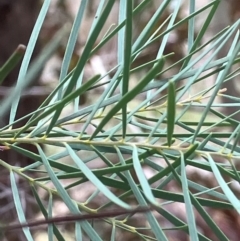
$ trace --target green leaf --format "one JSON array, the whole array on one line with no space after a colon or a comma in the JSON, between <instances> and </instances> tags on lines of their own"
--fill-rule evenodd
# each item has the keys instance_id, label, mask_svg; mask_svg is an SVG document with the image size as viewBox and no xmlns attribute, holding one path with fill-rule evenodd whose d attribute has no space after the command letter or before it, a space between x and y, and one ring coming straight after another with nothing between
<instances>
[{"instance_id":1,"label":"green leaf","mask_svg":"<svg viewBox=\"0 0 240 241\"><path fill-rule=\"evenodd\" d=\"M146 217L153 232L155 236L158 241L167 241L167 238L159 224L152 212L148 212L147 214L146 212ZM125 175L131 188L131 193L132 191L134 195L140 206L147 206L147 203L145 199L137 186L134 181L129 171L127 171L126 170ZM119 149L118 148L116 149L122 165L125 165L125 162L123 157Z\"/></svg>"},{"instance_id":2,"label":"green leaf","mask_svg":"<svg viewBox=\"0 0 240 241\"><path fill-rule=\"evenodd\" d=\"M23 57L26 49L27 48L23 45L19 45L17 48L9 58L0 69L0 85L1 85L7 75L13 70Z\"/></svg>"},{"instance_id":3,"label":"green leaf","mask_svg":"<svg viewBox=\"0 0 240 241\"><path fill-rule=\"evenodd\" d=\"M4 100L1 104L0 111L1 115L4 115L9 109L9 105L10 107L12 103L12 108L13 110L10 115L12 116L11 121L9 126L14 123L13 122L15 117L15 110L18 105L18 100L20 99L16 98L16 96L18 97L21 92L26 88L36 75L41 70L43 66L50 57L56 50L62 40L63 36L67 33L68 30L67 30L66 26L65 26L57 32L53 39L43 50L40 55L33 63L30 68L28 72L24 77L24 81L18 84Z\"/></svg>"},{"instance_id":4,"label":"green leaf","mask_svg":"<svg viewBox=\"0 0 240 241\"><path fill-rule=\"evenodd\" d=\"M75 69L73 73L73 75L68 85L63 97L65 97L71 93L73 89L73 88L77 81L80 75L83 70L83 68L89 58L92 48L104 24L115 2L115 0L108 0L106 4L104 9L101 14L98 18L97 22L89 38L88 39L84 49L79 60Z\"/></svg>"},{"instance_id":5,"label":"green leaf","mask_svg":"<svg viewBox=\"0 0 240 241\"><path fill-rule=\"evenodd\" d=\"M88 179L90 181L108 198L115 203L123 208L128 209L132 208L127 204L121 200L116 196L104 185L102 183L94 174L81 160L67 143L65 143L66 148L70 155L72 159Z\"/></svg>"},{"instance_id":6,"label":"green leaf","mask_svg":"<svg viewBox=\"0 0 240 241\"><path fill-rule=\"evenodd\" d=\"M26 223L25 211L23 210L20 198L19 192L19 188L17 186L14 174L11 170L10 175L10 179L12 191L14 203L15 205L18 217L20 223ZM22 230L26 237L28 241L32 241L34 240L30 232L30 229L27 227L23 228L22 229Z\"/></svg>"},{"instance_id":7,"label":"green leaf","mask_svg":"<svg viewBox=\"0 0 240 241\"><path fill-rule=\"evenodd\" d=\"M41 29L48 10L51 1L49 0L45 0L43 3L42 7L34 27L27 45L26 52L23 59L19 73L18 79L17 82L17 88L20 84L21 87L23 85L27 72L31 57L32 57L33 51L35 46ZM17 110L18 105L20 98L20 90L15 97L12 104L11 110L9 123L11 124L14 121Z\"/></svg>"},{"instance_id":8,"label":"green leaf","mask_svg":"<svg viewBox=\"0 0 240 241\"><path fill-rule=\"evenodd\" d=\"M47 133L50 132L60 114L59 113L60 109L61 111L65 105L72 100L81 94L85 90L89 88L89 86L93 85L99 78L101 76L97 75L88 81L78 89L74 91L68 95L60 101L55 104L55 105L51 107L46 111L41 114L30 122L29 122L16 134L15 138L16 138L31 126L40 120L52 113L56 110L55 116L53 117L51 122L49 126L48 125L48 129Z\"/></svg>"},{"instance_id":9,"label":"green leaf","mask_svg":"<svg viewBox=\"0 0 240 241\"><path fill-rule=\"evenodd\" d=\"M35 198L37 202L38 206L40 209L45 218L49 217L48 216L48 214L43 204L41 199L38 194L36 188L33 186L31 186L31 189ZM55 225L53 223L53 230L54 234L58 240L59 241L65 241L65 240Z\"/></svg>"},{"instance_id":10,"label":"green leaf","mask_svg":"<svg viewBox=\"0 0 240 241\"><path fill-rule=\"evenodd\" d=\"M122 98L107 114L100 123L92 135L90 139L90 140L94 138L101 130L105 125L112 117L115 114L121 109L123 105L128 103L131 100L138 94L139 94L142 89L161 71L164 65L164 58L161 58L157 63L140 81L134 88L126 93Z\"/></svg>"},{"instance_id":11,"label":"green leaf","mask_svg":"<svg viewBox=\"0 0 240 241\"><path fill-rule=\"evenodd\" d=\"M182 186L184 198L186 210L186 214L188 222L190 238L191 240L195 240L198 241L197 227L196 225L194 211L193 211L191 199L189 194L188 183L186 173L186 168L183 154L181 152L181 176Z\"/></svg>"},{"instance_id":12,"label":"green leaf","mask_svg":"<svg viewBox=\"0 0 240 241\"><path fill-rule=\"evenodd\" d=\"M44 165L52 181L58 192L58 193L63 200L66 205L73 214L79 214L80 212L76 206L74 202L70 197L66 190L65 189L59 181L48 162L46 157L44 153L39 145L37 145L37 148L42 159ZM82 221L82 226L84 230L91 239L98 241L102 241L102 240L96 232L87 221Z\"/></svg>"},{"instance_id":13,"label":"green leaf","mask_svg":"<svg viewBox=\"0 0 240 241\"><path fill-rule=\"evenodd\" d=\"M207 158L209 162L213 172L219 184L229 201L233 206L238 213L240 214L240 202L239 200L234 194L228 186L220 173L217 166L211 156L208 153Z\"/></svg>"},{"instance_id":14,"label":"green leaf","mask_svg":"<svg viewBox=\"0 0 240 241\"><path fill-rule=\"evenodd\" d=\"M141 165L140 164L139 158L138 155L138 151L136 146L133 146L133 152L132 157L133 155L133 161L134 169L136 173L141 186L143 190L143 192L145 196L149 201L152 205L157 206L159 205L155 199L154 195L153 194L150 186L145 176Z\"/></svg>"},{"instance_id":15,"label":"green leaf","mask_svg":"<svg viewBox=\"0 0 240 241\"><path fill-rule=\"evenodd\" d=\"M175 124L175 114L176 110L175 93L175 86L174 82L170 81L169 84L168 91L167 108L167 136L168 146L170 147L172 142L172 138L174 130Z\"/></svg>"},{"instance_id":16,"label":"green leaf","mask_svg":"<svg viewBox=\"0 0 240 241\"><path fill-rule=\"evenodd\" d=\"M128 93L128 88L130 76L131 55L132 51L132 7L133 3L132 0L127 0L129 1L125 1L126 9L126 23L125 32L122 37L123 39L124 45L122 45L125 47L120 49L122 50L124 57L123 75L122 84L122 91L121 91L123 96ZM122 138L125 139L126 134L127 122L127 103L122 105L122 122L123 128L122 126L123 133L121 134L123 134ZM122 46L120 41L119 45L119 49L121 45Z\"/></svg>"}]
</instances>

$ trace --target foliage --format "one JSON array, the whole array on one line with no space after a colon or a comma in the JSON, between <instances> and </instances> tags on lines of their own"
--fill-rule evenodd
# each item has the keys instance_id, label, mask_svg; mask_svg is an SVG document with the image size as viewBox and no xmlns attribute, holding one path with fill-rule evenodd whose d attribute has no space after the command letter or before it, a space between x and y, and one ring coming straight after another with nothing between
<instances>
[{"instance_id":1,"label":"foliage","mask_svg":"<svg viewBox=\"0 0 240 241\"><path fill-rule=\"evenodd\" d=\"M194 1L190 1L190 15L182 20L176 19L182 2L179 0L173 9L170 0L164 0L138 36L134 33L133 22L135 17L148 9L149 0L144 0L133 8L133 0L119 0L119 22L105 34L103 38L95 44L116 1L100 0L86 43L76 66L69 72L70 63L88 1L82 0L78 13L72 26L67 25L60 30L33 65L29 67L29 61L49 6L50 0L45 0L34 29L23 59L17 85L3 102L0 108L1 116L10 109L10 123L0 130L1 150L6 151L10 149L32 158L33 164L23 167L12 166L0 159L1 166L9 171L14 202L20 223L25 223L26 219L16 183L17 175L25 179L30 185L40 211L46 219L53 217L53 208L56 201L61 200L73 216L84 213L95 214L101 212L106 213L116 207L127 210L124 218L119 218L113 210L113 218L102 216L99 222L86 220L74 223L75 240L83 240L85 236L95 241L118 239L119 230L137 237L137 240L170 240L169 230L188 233L191 240L210 240L197 229L197 220L200 216L211 229L212 233L220 240L230 240L208 213L208 208L219 209L233 209L240 214L240 204L236 194L228 185L235 181L239 183L240 177L234 161L239 159L238 135L239 123L215 108L227 106L216 102L216 96L222 95L221 85L239 72L231 72L232 65L237 62L240 44L236 33L229 54L223 59L215 60L217 53L239 27L239 21L213 38L207 44L203 40L220 0L213 1L200 10L194 10ZM16 129L12 126L19 121L14 118L21 93L59 45L63 36L69 36L57 86L36 111L30 114L27 124ZM104 47L108 45L108 41L117 35L117 65L104 75L96 75L84 81L84 71L89 60ZM170 65L166 64L173 54L164 52L171 32L188 22L187 54L181 59ZM204 186L187 173L189 167L194 167L197 173L203 170L213 174L216 182L212 187ZM70 194L71 189L76 188L80 194L82 186L91 182L96 188L86 200L79 201ZM152 60L132 68L133 64L151 45L159 43L158 51ZM215 84L202 89L192 96L189 94L196 84L216 74L217 78ZM65 240L64 235L56 224L49 223L48 228L48 240ZM153 209L143 214L141 222L131 223L135 216L129 210L135 210L136 206L148 206ZM194 21L196 16L207 9L209 13L196 38ZM186 217L181 218L170 211L168 206L176 203L184 203ZM156 29L156 24L161 15L171 8L173 13ZM85 95L93 96L94 102L85 106L79 106L80 99ZM38 154L33 153L19 146L22 142L37 146ZM14 61L0 69L1 81L13 67ZM50 146L57 151L49 156L44 152L42 144ZM27 240L35 240L28 228L22 227ZM141 75L140 80L131 85L132 77L137 74ZM181 66L178 73L174 75L169 74L175 66ZM43 200L40 194L41 189L46 191L48 199ZM105 163L99 168L91 168L91 163ZM66 116L61 115L66 108L71 108L71 113ZM98 88L102 91L101 96L92 95ZM179 188L177 193L168 188L172 185ZM224 127L235 127L235 132L230 132ZM104 225L108 225L109 233L103 232ZM188 119L196 112L201 113L195 118ZM151 178L146 174L144 170L151 170ZM65 164L66 157L70 157L71 163Z\"/></svg>"}]
</instances>

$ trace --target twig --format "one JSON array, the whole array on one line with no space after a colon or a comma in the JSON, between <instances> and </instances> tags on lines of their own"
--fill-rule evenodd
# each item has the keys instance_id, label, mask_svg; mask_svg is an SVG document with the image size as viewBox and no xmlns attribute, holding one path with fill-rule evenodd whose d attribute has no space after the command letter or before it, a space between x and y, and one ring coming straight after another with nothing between
<instances>
[{"instance_id":1,"label":"twig","mask_svg":"<svg viewBox=\"0 0 240 241\"><path fill-rule=\"evenodd\" d=\"M119 215L130 214L132 215L136 213L141 213L148 212L152 209L151 208L147 206L145 207L138 207L134 209L130 210L122 210L116 209L118 210L112 210L107 212L103 212L94 214L82 214L67 216L56 217L32 221L26 223L22 223L12 224L6 226L2 226L1 225L0 230L5 231L10 231L28 227L34 227L43 225L47 224L66 223L83 221L97 219L107 218L119 216Z\"/></svg>"}]
</instances>

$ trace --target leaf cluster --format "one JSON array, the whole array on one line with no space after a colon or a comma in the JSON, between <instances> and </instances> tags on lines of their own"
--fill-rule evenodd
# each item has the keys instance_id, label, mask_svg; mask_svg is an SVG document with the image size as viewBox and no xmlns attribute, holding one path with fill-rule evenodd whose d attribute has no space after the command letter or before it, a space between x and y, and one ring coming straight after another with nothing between
<instances>
[{"instance_id":1,"label":"leaf cluster","mask_svg":"<svg viewBox=\"0 0 240 241\"><path fill-rule=\"evenodd\" d=\"M16 181L16 174L26 180L30 185L40 211L46 219L52 219L54 203L59 197L65 204L72 215L80 215L86 212L93 215L116 206L126 210L127 217L119 218L117 212L115 217L102 217L102 221L111 226L110 240L115 240L120 229L137 236L141 240L168 240L167 230L182 231L189 235L190 240L210 240L198 231L196 221L196 214L202 218L219 240L229 240L205 209L233 209L240 214L240 204L236 193L229 187L230 183L240 181L239 173L233 161L239 160L238 136L240 124L214 107L226 107L215 101L217 96L222 95L221 85L238 74L238 69L232 72L231 67L239 61L239 33L235 31L239 28L239 21L212 38L209 42L204 43L203 39L219 4L219 0L212 1L203 8L195 11L194 1L190 1L189 15L180 21L177 17L181 6L181 0L172 8L170 0L163 0L138 37L134 31L134 18L148 9L149 0L144 0L134 7L133 0L119 0L119 21L95 44L116 1L110 0L100 0L84 49L75 67L69 72L70 63L88 3L82 0L78 12L72 26L64 26L44 49L38 59L29 67L30 58L50 4L50 0L45 0L43 4L24 55L16 86L0 106L0 112L2 116L10 109L10 124L0 129L0 140L3 152L11 149L33 159L33 164L21 168L9 165L5 160L0 160L0 166L9 170L12 192L19 221L22 225L27 222L22 206ZM37 110L18 120L15 115L22 92L58 47L63 36L69 36L61 68L58 84ZM104 75L96 75L84 81L85 67L90 59L104 47L113 37L117 37L117 65ZM168 66L167 61L173 53L164 53L171 32L188 22L187 54L177 62ZM75 222L75 239L81 241L85 235L95 241L106 239L87 219L80 222ZM189 177L187 167L193 167L197 170L211 172L216 181L216 186L208 187ZM97 189L85 200L80 202L70 195L72 188L80 188L90 181ZM155 210L144 214L144 222L140 227L129 224L135 206L146 207L150 206ZM160 42L158 51L152 60L133 68L133 64L150 45ZM19 49L0 70L1 82L19 59ZM168 205L183 202L186 212L186 219L182 220L169 211ZM65 240L59 228L50 221L48 227L48 239ZM193 95L189 94L195 86L213 75L217 75L217 81L211 86L206 86ZM94 102L86 106L79 106L79 100L84 95L90 95L99 88L103 89L101 96L93 96ZM217 53L233 35L233 43L226 58L215 60ZM210 11L195 38L195 18L204 11ZM173 9L171 15L153 32L160 17L167 10ZM37 147L38 153L31 152L18 145L22 143L30 143ZM56 148L57 152L48 156L43 149L42 144ZM26 226L20 226L28 240L34 240L31 232ZM139 73L144 73L134 86L130 85L132 76ZM27 124L19 128L12 127L23 118L29 118ZM47 192L48 199L45 204L38 193L41 188ZM90 168L88 164L100 161L105 165L99 168ZM65 117L61 114L69 105L74 111ZM176 75L168 75L175 66L182 66ZM173 184L178 186L179 193L169 190L168 186ZM162 227L159 217L169 223L169 227ZM236 131L230 132L219 129L233 126ZM63 163L65 157L71 158L72 164ZM145 170L152 170L151 178L146 175ZM105 196L104 202L99 202L99 195ZM199 113L196 119L190 117L197 111ZM91 208L93 201L98 207ZM37 171L41 176L33 176ZM78 129L71 128L76 124ZM224 164L221 159L228 160Z\"/></svg>"}]
</instances>

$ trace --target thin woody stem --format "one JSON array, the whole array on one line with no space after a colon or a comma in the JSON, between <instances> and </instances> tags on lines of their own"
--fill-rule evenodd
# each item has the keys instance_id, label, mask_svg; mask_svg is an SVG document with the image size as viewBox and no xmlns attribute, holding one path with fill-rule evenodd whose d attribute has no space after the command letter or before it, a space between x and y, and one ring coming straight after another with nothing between
<instances>
[{"instance_id":1,"label":"thin woody stem","mask_svg":"<svg viewBox=\"0 0 240 241\"><path fill-rule=\"evenodd\" d=\"M145 207L138 207L134 209L130 210L113 210L106 212L99 213L93 214L81 214L68 216L56 217L38 220L25 223L12 224L5 226L0 227L0 230L5 231L10 231L28 227L34 227L49 224L76 222L89 220L107 218L115 217L121 215L127 214L131 214L132 215L136 213L141 213L148 212L152 209L151 208L147 206Z\"/></svg>"}]
</instances>

